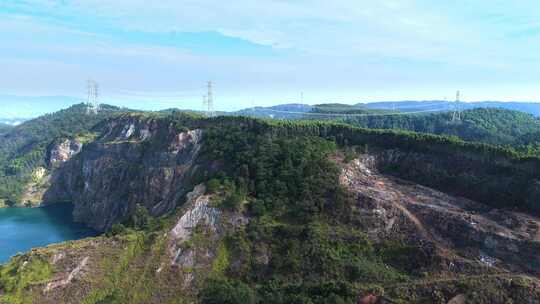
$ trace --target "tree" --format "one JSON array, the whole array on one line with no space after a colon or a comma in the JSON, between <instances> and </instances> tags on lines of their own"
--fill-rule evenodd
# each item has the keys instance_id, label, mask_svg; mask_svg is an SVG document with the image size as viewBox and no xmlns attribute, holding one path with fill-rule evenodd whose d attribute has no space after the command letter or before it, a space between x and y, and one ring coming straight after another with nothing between
<instances>
[{"instance_id":1,"label":"tree","mask_svg":"<svg viewBox=\"0 0 540 304\"><path fill-rule=\"evenodd\" d=\"M237 281L232 281L225 278L209 278L205 283L203 288L200 293L199 297L202 304L255 304L255 295L252 289L244 283Z\"/></svg>"},{"instance_id":2,"label":"tree","mask_svg":"<svg viewBox=\"0 0 540 304\"><path fill-rule=\"evenodd\" d=\"M149 228L150 227L151 217L148 210L143 206L141 204L137 204L135 208L135 211L132 217L133 224L135 229L144 230Z\"/></svg>"}]
</instances>

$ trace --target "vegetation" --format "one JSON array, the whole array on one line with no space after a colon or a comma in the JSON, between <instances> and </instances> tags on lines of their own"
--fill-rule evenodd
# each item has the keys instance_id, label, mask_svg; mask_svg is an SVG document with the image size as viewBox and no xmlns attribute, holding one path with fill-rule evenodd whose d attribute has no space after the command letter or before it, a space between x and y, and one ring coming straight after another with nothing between
<instances>
[{"instance_id":1,"label":"vegetation","mask_svg":"<svg viewBox=\"0 0 540 304\"><path fill-rule=\"evenodd\" d=\"M47 261L38 256L33 256L19 255L11 259L9 263L0 266L0 289L7 293L7 296L0 296L0 304L5 302L13 304L31 303L31 299L25 292L25 290L33 285L43 283L52 277L52 267Z\"/></svg>"},{"instance_id":2,"label":"vegetation","mask_svg":"<svg viewBox=\"0 0 540 304\"><path fill-rule=\"evenodd\" d=\"M46 167L46 147L54 140L60 137L70 137L83 136L82 140L87 139L89 131L98 123L117 114L121 110L111 106L104 106L101 112L97 115L86 115L86 105L80 104L52 114L48 114L33 120L28 121L18 126L10 128L4 134L0 129L0 200L4 200L9 205L20 203L20 198L26 184L30 181L32 172L39 167Z\"/></svg>"},{"instance_id":3,"label":"vegetation","mask_svg":"<svg viewBox=\"0 0 540 304\"><path fill-rule=\"evenodd\" d=\"M540 160L513 149L478 143L468 143L457 138L391 130L373 130L332 122L310 121L267 121L238 117L201 118L193 114L130 114L158 120L160 124L179 131L196 128L205 128L197 181L206 183L208 192L214 194L213 206L219 208L224 216L233 214L250 218L248 226L222 231L220 236L200 226L193 229L191 239L181 244L183 250L194 250L192 265L179 270L171 266L168 234L176 215L160 219L153 218L143 204L137 205L131 218L123 224L115 224L107 234L91 242L79 241L62 247L63 252L72 251L81 252L77 262L84 256L92 256L92 265L79 280L84 292L80 297L80 303L192 303L196 301L205 304L268 303L272 304L299 303L355 303L357 295L368 288L378 293L386 286L406 284L423 276L422 269L436 264L431 255L417 247L398 242L373 243L355 221L350 218L356 202L339 183L339 169L332 159L339 152L349 162L359 152L383 153L388 151L406 156L396 163L388 162L383 169L403 177L485 202L494 206L513 207L528 211L537 211L540 194ZM0 268L0 303L26 303L30 296L42 293L31 288L51 278L55 269L48 260L36 254L20 256ZM155 148L165 146L167 142L159 134L147 144ZM183 286L181 275L193 275L192 285ZM410 298L417 296L407 293L399 294L395 297ZM204 263L202 270L195 267Z\"/></svg>"},{"instance_id":4,"label":"vegetation","mask_svg":"<svg viewBox=\"0 0 540 304\"><path fill-rule=\"evenodd\" d=\"M206 281L201 293L200 298L202 304L256 304L254 292L245 284L239 281L230 280L223 278L211 278Z\"/></svg>"},{"instance_id":5,"label":"vegetation","mask_svg":"<svg viewBox=\"0 0 540 304\"><path fill-rule=\"evenodd\" d=\"M365 129L332 122L312 121L278 121L272 120L264 121L242 117L221 117L205 119L181 115L174 119L192 128L217 126L221 128L238 128L237 133L242 130L252 132L258 136L272 138L322 138L332 141L341 147L350 147L363 151L398 151L401 156L397 166L390 164L382 169L389 173L450 193L467 197L495 207L517 208L535 212L540 212L536 191L530 190L538 188L536 180L540 180L540 158L530 156L513 148L474 142L467 142L455 137L442 136L396 130ZM238 142L257 140L247 135L242 135ZM217 157L230 156L230 149ZM224 134L222 140L235 135Z\"/></svg>"},{"instance_id":6,"label":"vegetation","mask_svg":"<svg viewBox=\"0 0 540 304\"><path fill-rule=\"evenodd\" d=\"M0 136L4 134L13 128L11 125L7 125L7 124L0 123Z\"/></svg>"},{"instance_id":7,"label":"vegetation","mask_svg":"<svg viewBox=\"0 0 540 304\"><path fill-rule=\"evenodd\" d=\"M540 119L534 117L533 115L522 112L493 108L479 108L462 112L462 121L452 122L452 113L448 112L432 114L404 115L360 116L344 117L343 122L357 126L369 128L382 129L398 129L426 133L455 136L467 141L483 142L498 145L520 145L519 138L533 132L540 132Z\"/></svg>"},{"instance_id":8,"label":"vegetation","mask_svg":"<svg viewBox=\"0 0 540 304\"><path fill-rule=\"evenodd\" d=\"M204 122L206 129L203 155L210 160L222 160L222 171L215 173L208 182L209 190L227 197L242 197L233 204L218 204L221 208L246 211L252 219L246 230L228 235L225 242L229 255L235 257L236 263L229 263L225 272L221 270L204 285L200 298L203 303L233 303L243 295L254 293L258 303L353 303L360 288L367 286L379 290L380 286L408 280L423 275L418 271L434 262L430 255L419 248L399 243L372 244L361 230L348 220L352 204L347 192L338 185L338 171L330 156L340 147L350 155L352 147L367 149L399 149L401 153L419 155L429 170L405 161L402 167L386 168L388 172L479 200L497 207L519 207L530 211L539 210L536 201L527 198L533 191L524 191L523 185L534 187L533 179L537 177L538 159L529 158L514 149L465 142L455 137L446 137L400 131L372 130L316 121L306 122L264 122L248 119L215 118ZM472 183L476 186L475 192L467 191Z\"/></svg>"},{"instance_id":9,"label":"vegetation","mask_svg":"<svg viewBox=\"0 0 540 304\"><path fill-rule=\"evenodd\" d=\"M264 132L256 132L257 127L246 129L239 124L207 128L202 154L209 160L221 159L225 166L208 181L209 191L221 191L221 196L230 197L240 196L247 201L246 211L252 219L246 230L229 235L225 242L228 252L238 261L228 266L225 272L215 271L222 276L208 279L201 293L201 303L252 303L251 294L255 293L259 303L352 303L356 289L355 284L392 282L406 280L407 276L383 261L367 237L348 222L349 208L353 205L346 191L338 183L339 169L329 158L337 149L335 142L317 137L270 137ZM221 208L239 210L238 205L222 203ZM265 266L265 257L272 257L271 263Z\"/></svg>"}]
</instances>

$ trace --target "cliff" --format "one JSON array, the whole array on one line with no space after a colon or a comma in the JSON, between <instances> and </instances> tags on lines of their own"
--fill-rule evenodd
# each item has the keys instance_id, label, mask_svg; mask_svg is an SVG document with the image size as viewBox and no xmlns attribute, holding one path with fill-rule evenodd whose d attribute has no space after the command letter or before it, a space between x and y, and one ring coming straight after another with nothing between
<instances>
[{"instance_id":1,"label":"cliff","mask_svg":"<svg viewBox=\"0 0 540 304\"><path fill-rule=\"evenodd\" d=\"M126 115L119 119L108 121L100 127L100 136L94 141L85 145L79 153L72 153L56 148L51 151L51 164L56 165L62 163L54 172L51 178L51 186L44 195L44 205L64 201L74 202L74 219L85 223L98 230L105 231L115 223L125 221L133 212L136 204L144 205L154 216L162 215L174 209L192 187L191 183L198 156L202 134L202 130L177 130L174 124L165 125L168 121L138 116ZM69 144L63 143L60 148Z\"/></svg>"}]
</instances>

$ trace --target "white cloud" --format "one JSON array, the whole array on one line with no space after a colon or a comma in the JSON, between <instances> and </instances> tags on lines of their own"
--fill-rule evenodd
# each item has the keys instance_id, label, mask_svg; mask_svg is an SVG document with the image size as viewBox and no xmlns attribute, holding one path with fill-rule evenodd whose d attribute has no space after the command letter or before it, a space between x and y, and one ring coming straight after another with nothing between
<instances>
[{"instance_id":1,"label":"white cloud","mask_svg":"<svg viewBox=\"0 0 540 304\"><path fill-rule=\"evenodd\" d=\"M61 1L31 0L22 4L21 13L0 19L0 34L12 38L11 55L28 64L19 65L21 69L37 65L31 62L44 58L17 58L28 52L41 53L52 66L57 64L66 75L57 75L56 86L78 70L97 75L111 86L173 92L176 84L185 82L190 86L210 78L218 80L230 96L239 96L238 90L247 91L245 95L256 94L264 88L284 92L282 96L290 96L302 88L312 89L327 88L326 96L343 92L362 94L370 90L380 92L413 87L423 90L428 87L446 89L464 84L469 86L539 79L535 72L540 66L540 42L529 37L509 40L513 33L527 31L539 25L534 12L539 6L536 2L480 1L435 2L424 0L386 0L372 1L350 0L277 0L269 1L163 0L159 1L135 0L89 0ZM279 56L260 57L255 54L243 56L208 54L140 41L118 42L107 29L156 33L212 31L274 48ZM49 13L46 18L35 11ZM92 25L99 29L92 32ZM8 79L5 84L14 82Z\"/></svg>"}]
</instances>

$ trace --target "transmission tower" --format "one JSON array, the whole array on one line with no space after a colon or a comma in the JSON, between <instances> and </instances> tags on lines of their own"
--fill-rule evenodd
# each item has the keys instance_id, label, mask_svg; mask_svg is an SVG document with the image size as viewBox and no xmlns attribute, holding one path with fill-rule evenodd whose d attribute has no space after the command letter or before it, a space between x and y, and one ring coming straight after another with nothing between
<instances>
[{"instance_id":1,"label":"transmission tower","mask_svg":"<svg viewBox=\"0 0 540 304\"><path fill-rule=\"evenodd\" d=\"M89 79L87 82L87 92L88 96L87 103L87 113L90 114L96 114L98 113L100 109L99 98L99 87L98 83L93 80Z\"/></svg>"},{"instance_id":2,"label":"transmission tower","mask_svg":"<svg viewBox=\"0 0 540 304\"><path fill-rule=\"evenodd\" d=\"M213 97L213 85L212 81L208 81L207 86L207 95L203 96L203 107L206 111L207 116L211 117L215 116L214 106Z\"/></svg>"},{"instance_id":3,"label":"transmission tower","mask_svg":"<svg viewBox=\"0 0 540 304\"><path fill-rule=\"evenodd\" d=\"M460 93L459 89L456 93L456 98L454 104L452 116L452 121L460 121L461 119L460 100Z\"/></svg>"}]
</instances>

